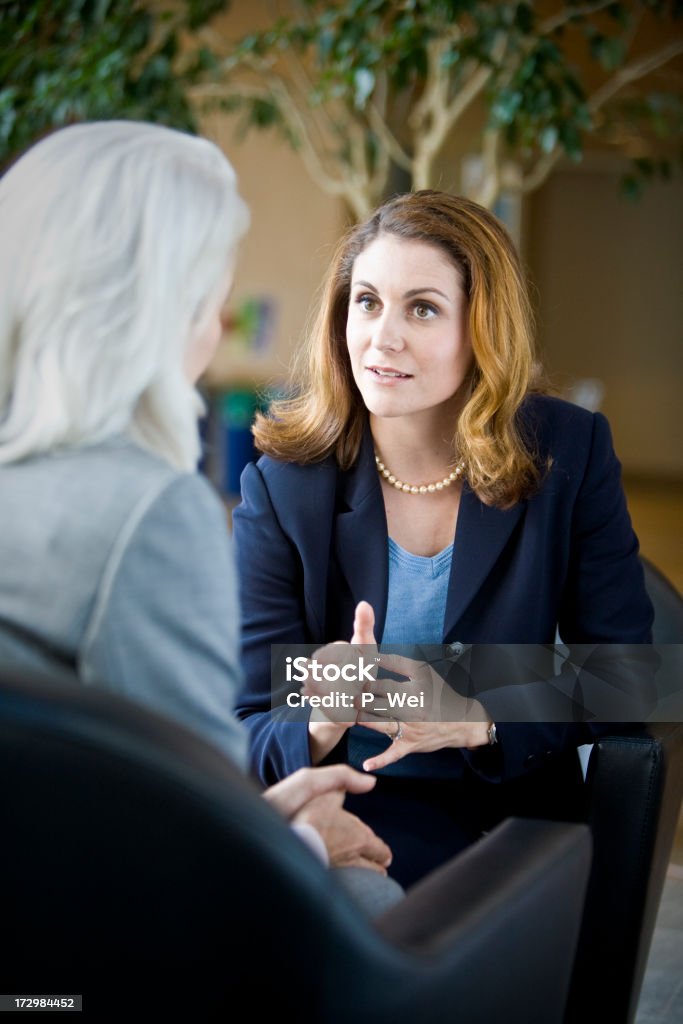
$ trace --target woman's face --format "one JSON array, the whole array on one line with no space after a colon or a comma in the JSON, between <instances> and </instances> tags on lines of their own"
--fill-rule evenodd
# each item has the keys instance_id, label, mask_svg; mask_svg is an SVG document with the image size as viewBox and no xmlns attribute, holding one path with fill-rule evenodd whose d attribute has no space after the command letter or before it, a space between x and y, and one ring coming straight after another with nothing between
<instances>
[{"instance_id":1,"label":"woman's face","mask_svg":"<svg viewBox=\"0 0 683 1024\"><path fill-rule=\"evenodd\" d=\"M353 375L368 410L377 417L406 416L440 408L451 400L468 375L473 359L468 327L468 306L460 272L440 248L421 241L403 239L392 235L379 235L356 259L353 268L346 334Z\"/></svg>"},{"instance_id":2,"label":"woman's face","mask_svg":"<svg viewBox=\"0 0 683 1024\"><path fill-rule=\"evenodd\" d=\"M234 270L232 262L217 286L205 301L194 327L190 341L185 353L184 367L187 378L194 384L205 371L216 353L223 331L221 316L224 307L231 290L234 276Z\"/></svg>"}]
</instances>

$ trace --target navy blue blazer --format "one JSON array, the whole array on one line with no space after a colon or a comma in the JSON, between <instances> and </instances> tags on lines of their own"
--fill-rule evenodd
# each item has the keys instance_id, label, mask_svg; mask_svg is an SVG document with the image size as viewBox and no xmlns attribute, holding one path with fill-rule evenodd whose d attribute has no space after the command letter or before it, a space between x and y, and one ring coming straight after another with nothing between
<instances>
[{"instance_id":1,"label":"navy blue blazer","mask_svg":"<svg viewBox=\"0 0 683 1024\"><path fill-rule=\"evenodd\" d=\"M650 644L653 611L645 590L636 537L628 514L607 419L554 397L532 396L521 410L524 430L544 462L551 455L552 465L536 493L508 510L488 507L464 484L455 534L444 626L444 644L553 644L558 626L564 644ZM247 679L236 710L250 730L253 766L267 785L310 763L306 723L280 723L270 715L270 645L350 640L355 606L363 598L375 608L377 637L382 635L387 604L388 572L387 522L369 429L355 467L342 473L332 457L313 466L284 463L265 456L246 468L242 477L242 501L233 518L243 621L243 662ZM599 733L601 728L571 723L499 723L499 748L454 752L461 767L491 781L510 781L540 770L549 760L570 752Z\"/></svg>"}]
</instances>

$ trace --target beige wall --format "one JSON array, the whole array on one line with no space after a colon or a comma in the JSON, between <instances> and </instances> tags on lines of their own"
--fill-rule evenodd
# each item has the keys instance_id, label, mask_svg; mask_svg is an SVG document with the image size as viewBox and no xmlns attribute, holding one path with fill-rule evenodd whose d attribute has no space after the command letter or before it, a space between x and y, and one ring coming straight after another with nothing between
<instances>
[{"instance_id":1,"label":"beige wall","mask_svg":"<svg viewBox=\"0 0 683 1024\"><path fill-rule=\"evenodd\" d=\"M233 123L227 118L210 118L205 123L205 133L221 145L237 171L241 192L251 208L251 229L241 248L234 293L235 303L246 297L269 297L275 302L275 362L284 365L301 336L315 295L343 227L342 209L338 201L325 195L311 183L297 155L273 134L254 133L241 142L236 141Z\"/></svg>"},{"instance_id":2,"label":"beige wall","mask_svg":"<svg viewBox=\"0 0 683 1024\"><path fill-rule=\"evenodd\" d=\"M299 157L275 131L252 131L244 138L239 138L237 117L218 114L203 118L202 132L223 147L237 171L241 192L250 206L252 219L249 235L242 244L234 292L234 302L239 303L242 299L267 297L275 303L274 353L264 366L243 359L223 345L207 378L216 385L229 378L260 381L285 376L292 351L301 338L317 291L335 245L344 227L344 209L338 200L324 194L310 180ZM235 0L227 14L216 21L216 28L227 40L236 39L248 31L267 26L273 15L269 0Z\"/></svg>"},{"instance_id":3,"label":"beige wall","mask_svg":"<svg viewBox=\"0 0 683 1024\"><path fill-rule=\"evenodd\" d=\"M627 472L683 477L683 182L653 185L636 204L618 197L618 171L613 165L603 169L572 169L557 173L530 199L526 254L538 292L539 334L547 364L561 386L581 378L599 377L605 388L602 408L612 423L616 447Z\"/></svg>"}]
</instances>

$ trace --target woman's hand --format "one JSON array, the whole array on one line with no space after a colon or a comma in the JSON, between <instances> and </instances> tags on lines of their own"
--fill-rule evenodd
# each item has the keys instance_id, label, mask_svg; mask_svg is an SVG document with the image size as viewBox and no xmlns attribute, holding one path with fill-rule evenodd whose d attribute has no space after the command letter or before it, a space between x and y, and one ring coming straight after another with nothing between
<instances>
[{"instance_id":1,"label":"woman's hand","mask_svg":"<svg viewBox=\"0 0 683 1024\"><path fill-rule=\"evenodd\" d=\"M336 746L345 731L356 723L361 693L366 685L361 681L339 681L332 684L323 680L315 680L309 672L307 681L301 686L301 693L306 696L324 696L333 691L337 694L346 696L345 706L313 709L309 722L309 739L312 763L317 764ZM360 601L355 610L353 633L350 643L343 641L337 641L317 650L312 658L320 664L344 666L363 656L366 661L372 657L377 648L374 632L374 611L368 602ZM363 650L352 650L359 647Z\"/></svg>"},{"instance_id":2,"label":"woman's hand","mask_svg":"<svg viewBox=\"0 0 683 1024\"><path fill-rule=\"evenodd\" d=\"M380 668L405 677L405 681L377 680L370 688L375 698L372 714L361 714L359 724L374 731L383 733L392 740L391 745L380 754L365 761L362 768L367 771L374 771L396 762L410 753L429 752L448 747L469 749L488 744L488 729L491 723L486 711L478 701L463 697L444 683L443 679L426 663L399 656L382 654Z\"/></svg>"},{"instance_id":3,"label":"woman's hand","mask_svg":"<svg viewBox=\"0 0 683 1024\"><path fill-rule=\"evenodd\" d=\"M321 795L310 801L293 819L294 823L312 825L323 839L331 867L361 867L373 870L385 875L392 860L392 852L385 842L379 838L367 824L343 808L344 793L338 791Z\"/></svg>"},{"instance_id":4,"label":"woman's hand","mask_svg":"<svg viewBox=\"0 0 683 1024\"><path fill-rule=\"evenodd\" d=\"M384 874L392 859L391 850L368 826L342 807L347 792L357 794L371 791L377 780L361 773L344 764L325 767L301 769L264 791L263 797L286 818L296 824L312 825L322 838L332 867L356 866L369 868Z\"/></svg>"},{"instance_id":5,"label":"woman's hand","mask_svg":"<svg viewBox=\"0 0 683 1024\"><path fill-rule=\"evenodd\" d=\"M359 794L369 792L373 787L376 780L370 780L349 766L340 764L318 768L302 768L267 788L262 794L263 798L288 820L292 819L310 802L323 795L333 792Z\"/></svg>"}]
</instances>

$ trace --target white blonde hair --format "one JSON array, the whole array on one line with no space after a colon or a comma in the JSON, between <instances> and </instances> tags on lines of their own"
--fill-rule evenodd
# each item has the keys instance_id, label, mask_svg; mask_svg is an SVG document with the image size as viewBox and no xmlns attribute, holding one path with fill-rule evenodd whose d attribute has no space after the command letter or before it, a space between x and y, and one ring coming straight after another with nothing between
<instances>
[{"instance_id":1,"label":"white blonde hair","mask_svg":"<svg viewBox=\"0 0 683 1024\"><path fill-rule=\"evenodd\" d=\"M209 141L159 126L135 122L113 121L74 125L58 131L32 147L0 180L0 463L15 461L50 449L92 444L125 431L179 469L194 469L199 453L197 419L203 404L184 371L185 353L203 304L229 269L238 241L248 227L248 209L238 193L235 172L221 151Z\"/></svg>"}]
</instances>

